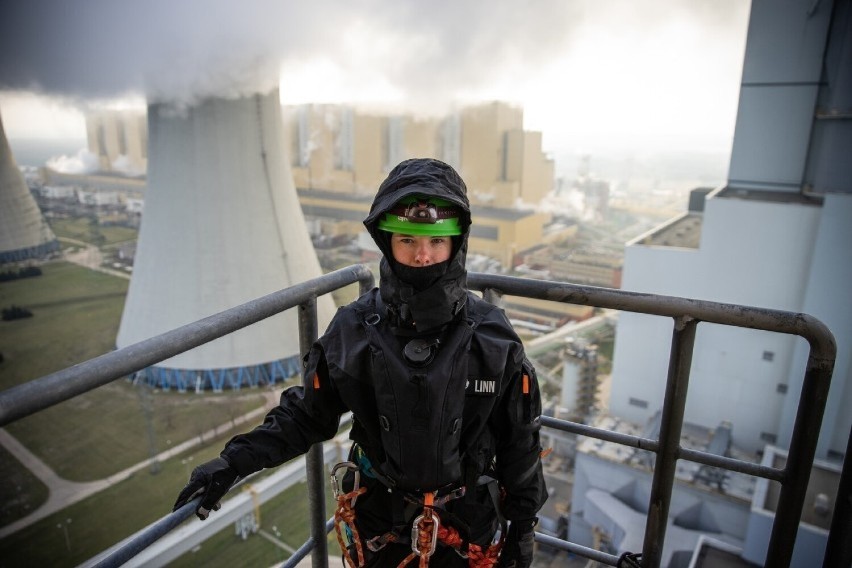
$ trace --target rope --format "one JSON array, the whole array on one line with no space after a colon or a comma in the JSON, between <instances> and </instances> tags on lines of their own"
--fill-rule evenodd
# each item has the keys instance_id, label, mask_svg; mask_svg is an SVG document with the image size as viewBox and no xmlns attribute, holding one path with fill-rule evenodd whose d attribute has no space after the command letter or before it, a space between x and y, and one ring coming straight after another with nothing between
<instances>
[{"instance_id":1,"label":"rope","mask_svg":"<svg viewBox=\"0 0 852 568\"><path fill-rule=\"evenodd\" d=\"M503 544L504 534L498 542L485 547L475 544L469 544L467 554L469 568L491 568L496 567L499 561L499 555ZM418 533L417 546L420 559L418 568L424 568L428 567L432 541L431 537L435 520L432 516L432 508L424 508L424 512L418 525ZM465 542L455 527L446 527L438 523L437 539L445 545L452 547L460 552ZM396 568L404 568L418 556L417 552L411 552Z\"/></svg>"},{"instance_id":2,"label":"rope","mask_svg":"<svg viewBox=\"0 0 852 568\"><path fill-rule=\"evenodd\" d=\"M361 487L351 492L344 494L340 494L337 498L338 505L334 514L335 528L337 535L337 539L340 546L346 563L352 568L358 568L364 566L365 562L362 542L355 524L355 513L352 504L357 497L366 492L367 487ZM341 529L341 522L351 530L352 540L355 545L358 559L357 565L352 558L349 549L345 544Z\"/></svg>"}]
</instances>

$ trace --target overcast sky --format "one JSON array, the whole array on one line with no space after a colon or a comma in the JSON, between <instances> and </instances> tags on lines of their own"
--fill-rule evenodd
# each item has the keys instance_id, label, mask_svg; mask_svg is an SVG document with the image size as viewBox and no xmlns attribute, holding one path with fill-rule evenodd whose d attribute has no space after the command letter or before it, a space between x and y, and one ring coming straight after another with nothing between
<instances>
[{"instance_id":1,"label":"overcast sky","mask_svg":"<svg viewBox=\"0 0 852 568\"><path fill-rule=\"evenodd\" d=\"M728 152L732 139L750 3L746 0L563 0L499 2L492 0L352 0L348 1L212 0L6 0L0 8L0 111L9 138L86 137L82 113L89 106L143 105L146 99L187 104L207 96L233 96L269 89L280 81L282 102L356 102L432 114L444 112L454 104L500 99L523 106L526 129L543 131L545 150L555 153L597 151L602 148Z\"/></svg>"}]
</instances>

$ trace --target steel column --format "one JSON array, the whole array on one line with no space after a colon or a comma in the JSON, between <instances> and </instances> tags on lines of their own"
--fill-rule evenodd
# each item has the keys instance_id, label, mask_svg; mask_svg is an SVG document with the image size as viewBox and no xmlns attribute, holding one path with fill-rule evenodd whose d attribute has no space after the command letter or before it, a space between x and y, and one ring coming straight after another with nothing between
<instances>
[{"instance_id":1,"label":"steel column","mask_svg":"<svg viewBox=\"0 0 852 568\"><path fill-rule=\"evenodd\" d=\"M806 365L805 375L785 468L785 478L782 484L767 553L766 566L786 567L790 565L809 480L817 447L818 436L821 426L830 385L834 362L834 358L828 361L815 356L816 349L812 349Z\"/></svg>"},{"instance_id":2,"label":"steel column","mask_svg":"<svg viewBox=\"0 0 852 568\"><path fill-rule=\"evenodd\" d=\"M697 325L698 321L686 315L675 319L666 388L662 411L661 428L659 442L660 446L656 456L642 557L642 566L650 568L659 568L661 562L673 486L675 476L688 387L688 382Z\"/></svg>"},{"instance_id":3,"label":"steel column","mask_svg":"<svg viewBox=\"0 0 852 568\"><path fill-rule=\"evenodd\" d=\"M312 552L312 568L328 568L328 549L325 526L326 512L325 508L324 477L324 462L322 448L322 444L313 444L306 455L306 475L309 503L311 534L314 544ZM299 327L300 351L303 358L308 354L313 344L318 339L318 332L316 298L313 298L299 305ZM305 388L312 388L312 378L303 374L303 384Z\"/></svg>"},{"instance_id":4,"label":"steel column","mask_svg":"<svg viewBox=\"0 0 852 568\"><path fill-rule=\"evenodd\" d=\"M823 564L823 568L832 568L838 566L852 566L852 539L849 538L852 533L852 432L850 432L839 486Z\"/></svg>"}]
</instances>

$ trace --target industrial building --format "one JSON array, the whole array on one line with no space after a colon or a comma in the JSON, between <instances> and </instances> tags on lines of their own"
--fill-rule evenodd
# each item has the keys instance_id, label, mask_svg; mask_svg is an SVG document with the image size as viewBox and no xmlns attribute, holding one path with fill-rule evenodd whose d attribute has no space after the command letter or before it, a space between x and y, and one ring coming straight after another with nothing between
<instances>
[{"instance_id":1,"label":"industrial building","mask_svg":"<svg viewBox=\"0 0 852 568\"><path fill-rule=\"evenodd\" d=\"M548 234L549 215L537 212L534 208L553 187L555 165L541 150L541 133L523 131L523 110L499 101L483 105L468 107L442 118L423 118L369 114L347 106L331 105L303 105L285 108L290 139L290 158L293 174L305 215L322 221L323 234L355 236L364 229L361 222L367 214L375 191L392 167L402 160L413 157L435 157L453 165L466 181L474 219L469 246L470 252L496 258L504 267L512 266L518 253L554 237Z\"/></svg>"},{"instance_id":2,"label":"industrial building","mask_svg":"<svg viewBox=\"0 0 852 568\"><path fill-rule=\"evenodd\" d=\"M89 150L98 160L99 170L103 172L118 172L135 176L144 175L147 169L148 155L148 134L146 113L141 110L105 110L89 112L86 117L86 125Z\"/></svg>"},{"instance_id":3,"label":"industrial building","mask_svg":"<svg viewBox=\"0 0 852 568\"><path fill-rule=\"evenodd\" d=\"M811 567L824 555L831 514L829 503L834 503L852 422L852 310L848 288L852 277L852 162L848 158L852 137L848 119L852 108L852 62L849 44L850 3L811 4L802 0L786 0L780 4L752 3L737 121L727 184L717 189L698 188L690 197L689 211L627 243L622 286L634 292L685 297L810 314L829 326L837 343L837 358L791 567ZM692 359L681 446L779 467L792 437L809 345L797 337L757 330L702 323L698 329ZM775 516L778 487L765 479L745 483L740 474L715 472L693 462L679 461L662 566L755 566L766 561L769 528ZM569 540L620 552L641 550L650 492L648 454L598 440L588 440L578 445ZM617 325L609 416L601 417L601 427L655 437L663 400L673 331L669 319L627 312L620 314Z\"/></svg>"}]
</instances>

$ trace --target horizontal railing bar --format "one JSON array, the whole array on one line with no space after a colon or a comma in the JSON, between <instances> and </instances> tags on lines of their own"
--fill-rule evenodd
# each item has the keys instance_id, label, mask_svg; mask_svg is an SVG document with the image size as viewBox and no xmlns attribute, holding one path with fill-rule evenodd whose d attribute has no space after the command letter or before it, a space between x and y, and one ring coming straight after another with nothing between
<instances>
[{"instance_id":1,"label":"horizontal railing bar","mask_svg":"<svg viewBox=\"0 0 852 568\"><path fill-rule=\"evenodd\" d=\"M371 286L375 278L365 265L353 265L256 299L156 336L51 374L8 389L0 393L0 427L11 422L69 399L137 371L299 305L310 298L320 296L352 283L360 282L362 286Z\"/></svg>"},{"instance_id":2,"label":"horizontal railing bar","mask_svg":"<svg viewBox=\"0 0 852 568\"><path fill-rule=\"evenodd\" d=\"M658 441L614 431L599 428L545 416L541 416L541 422L543 426L566 432L572 433L602 440L656 453L659 447ZM784 477L784 470L777 469L736 459L691 449L680 448L678 458L713 467L718 467L775 481L782 482Z\"/></svg>"},{"instance_id":3,"label":"horizontal railing bar","mask_svg":"<svg viewBox=\"0 0 852 568\"><path fill-rule=\"evenodd\" d=\"M654 452L658 451L659 446L658 441L619 432L595 427L583 424L558 419L546 416L542 416L540 419L543 426L549 427L558 430L612 442L635 448Z\"/></svg>"},{"instance_id":4,"label":"horizontal railing bar","mask_svg":"<svg viewBox=\"0 0 852 568\"><path fill-rule=\"evenodd\" d=\"M312 552L316 545L313 537L308 537L307 541L288 558L284 563L280 565L280 568L295 568L301 560L305 558ZM326 534L330 533L334 526L334 517L330 517L326 522Z\"/></svg>"},{"instance_id":5,"label":"horizontal railing bar","mask_svg":"<svg viewBox=\"0 0 852 568\"><path fill-rule=\"evenodd\" d=\"M611 566L617 566L619 557L590 548L536 532L535 535L535 540L552 548L573 553L598 562Z\"/></svg>"},{"instance_id":6,"label":"horizontal railing bar","mask_svg":"<svg viewBox=\"0 0 852 568\"><path fill-rule=\"evenodd\" d=\"M188 502L178 509L154 522L95 565L93 568L117 568L123 565L158 540L164 536L194 514L197 507L203 497L199 496Z\"/></svg>"},{"instance_id":7,"label":"horizontal railing bar","mask_svg":"<svg viewBox=\"0 0 852 568\"><path fill-rule=\"evenodd\" d=\"M785 476L784 470L761 465L723 456L686 448L680 448L678 455L679 459L683 459L704 465L715 467L759 477L783 483Z\"/></svg>"},{"instance_id":8,"label":"horizontal railing bar","mask_svg":"<svg viewBox=\"0 0 852 568\"><path fill-rule=\"evenodd\" d=\"M483 273L469 273L468 284L471 289L479 290L490 289L501 294L523 296L545 300L678 318L687 315L700 321L798 335L808 340L813 349L812 356L817 360L833 366L836 350L833 336L824 323L810 315L779 310L654 294L633 292L623 290Z\"/></svg>"}]
</instances>

